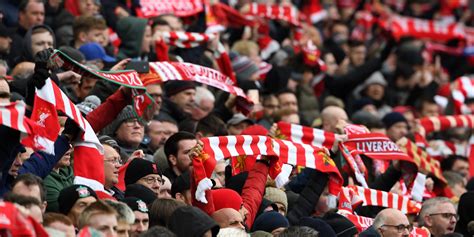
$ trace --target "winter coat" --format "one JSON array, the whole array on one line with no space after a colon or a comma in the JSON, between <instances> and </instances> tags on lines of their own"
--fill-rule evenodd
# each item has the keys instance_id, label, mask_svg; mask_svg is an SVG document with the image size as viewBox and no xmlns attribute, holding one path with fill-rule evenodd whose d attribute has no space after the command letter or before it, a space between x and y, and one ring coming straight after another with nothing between
<instances>
[{"instance_id":1,"label":"winter coat","mask_svg":"<svg viewBox=\"0 0 474 237\"><path fill-rule=\"evenodd\" d=\"M59 194L62 189L69 186L73 185L74 179L73 168L70 166L63 168L59 169L59 172L52 171L44 180L44 185L46 192L46 200L48 204L46 210L49 212L59 212L58 199Z\"/></svg>"},{"instance_id":2,"label":"winter coat","mask_svg":"<svg viewBox=\"0 0 474 237\"><path fill-rule=\"evenodd\" d=\"M117 59L121 60L127 58L138 58L142 56L141 47L142 49L142 42L144 37L145 31L147 25L147 21L148 20L134 17L126 17L117 21L116 27L116 31L121 40L122 43L120 44L119 51L117 55Z\"/></svg>"}]
</instances>

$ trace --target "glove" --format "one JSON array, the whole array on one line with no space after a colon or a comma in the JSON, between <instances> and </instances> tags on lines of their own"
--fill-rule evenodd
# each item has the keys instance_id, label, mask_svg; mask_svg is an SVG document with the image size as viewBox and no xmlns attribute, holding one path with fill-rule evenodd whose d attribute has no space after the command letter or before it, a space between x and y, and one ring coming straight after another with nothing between
<instances>
[{"instance_id":1,"label":"glove","mask_svg":"<svg viewBox=\"0 0 474 237\"><path fill-rule=\"evenodd\" d=\"M68 137L70 141L74 141L81 131L81 128L77 125L75 121L69 118L68 118L65 123L63 133L62 131L62 135L64 135Z\"/></svg>"},{"instance_id":2,"label":"glove","mask_svg":"<svg viewBox=\"0 0 474 237\"><path fill-rule=\"evenodd\" d=\"M35 64L34 74L32 78L33 83L36 88L40 89L44 86L45 82L45 80L49 78L50 76L49 69L48 71L47 65L49 58L53 52L52 49L46 49L37 53L34 58Z\"/></svg>"}]
</instances>

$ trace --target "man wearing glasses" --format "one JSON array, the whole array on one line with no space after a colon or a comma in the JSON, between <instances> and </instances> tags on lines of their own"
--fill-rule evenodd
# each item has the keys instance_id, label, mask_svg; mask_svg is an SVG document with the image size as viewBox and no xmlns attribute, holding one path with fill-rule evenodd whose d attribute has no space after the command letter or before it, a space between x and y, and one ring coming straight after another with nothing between
<instances>
[{"instance_id":1,"label":"man wearing glasses","mask_svg":"<svg viewBox=\"0 0 474 237\"><path fill-rule=\"evenodd\" d=\"M408 237L412 229L412 227L409 222L405 214L398 210L394 209L384 209L376 216L372 225L370 228L360 234L360 236L371 236L394 237Z\"/></svg>"},{"instance_id":2,"label":"man wearing glasses","mask_svg":"<svg viewBox=\"0 0 474 237\"><path fill-rule=\"evenodd\" d=\"M424 226L430 231L433 237L442 236L446 234L453 233L458 219L455 208L451 200L445 197L437 197L426 200L423 204L421 210L419 214L419 225Z\"/></svg>"},{"instance_id":3,"label":"man wearing glasses","mask_svg":"<svg viewBox=\"0 0 474 237\"><path fill-rule=\"evenodd\" d=\"M158 197L160 186L163 185L163 180L160 172L157 167L155 163L149 161L141 158L134 158L129 164L125 172L124 180L126 185L135 184L139 184L144 186L148 188L154 192Z\"/></svg>"}]
</instances>

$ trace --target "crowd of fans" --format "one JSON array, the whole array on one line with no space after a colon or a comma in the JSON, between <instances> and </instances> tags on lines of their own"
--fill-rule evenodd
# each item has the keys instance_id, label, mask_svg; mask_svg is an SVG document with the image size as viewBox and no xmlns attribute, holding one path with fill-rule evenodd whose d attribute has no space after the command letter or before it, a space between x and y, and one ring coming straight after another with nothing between
<instances>
[{"instance_id":1,"label":"crowd of fans","mask_svg":"<svg viewBox=\"0 0 474 237\"><path fill-rule=\"evenodd\" d=\"M217 136L258 135L277 137L276 123L282 122L320 129L330 133L343 134L346 124L364 125L371 133L382 133L395 143L405 137L414 141L419 119L456 114L453 81L473 72L473 58L466 51L472 42L462 37L444 39L406 35L398 38L391 29L376 23L364 25L367 21L386 21L400 16L447 25L456 23L467 28L474 25L474 15L470 1L438 0L253 0L184 0L156 1L158 5L178 8L185 5L200 6L201 10L185 16L172 12L145 18L141 6L154 1L117 0L0 0L0 106L24 100L30 116L35 104L35 90L41 89L48 77L75 103L96 133L103 148L104 193L77 181L74 170L74 144L81 130L68 117L60 116L61 131L54 144L54 154L22 146L20 132L6 125L6 113L0 109L0 230L0 236L364 236L415 236L412 231L415 226L420 236L474 236L474 184L471 163L472 127L457 127L426 135L428 146L423 148L439 162L444 183L428 172L423 184L424 191L419 213L409 213L393 208L361 204L352 213L374 221L364 227L329 203L328 174L312 168L293 167L288 182L281 187L269 177L269 170L276 164L273 158L263 156L237 175L235 159L257 159L253 156L218 160L212 174L212 187L205 191L208 203L197 200L193 160L203 156L201 138ZM188 80L164 81L147 75L151 71L148 61L186 62L214 69L233 79L236 87L241 88L254 105L250 112L240 110L237 96L214 87ZM51 49L58 50L91 70L104 71L137 70L156 111L148 122L134 111L132 89L70 70L50 66ZM403 160L379 161L360 155L368 168L366 175L368 188L411 197L406 184L411 170ZM248 18L245 14L254 3L271 6L292 6L301 15L296 23L281 16ZM192 32L214 34L215 38L186 47L171 44L165 32ZM336 148L328 151L344 179L343 186L360 184L347 167L341 152ZM473 87L468 87L464 104L469 109L474 107ZM217 7L228 10L214 22L209 16ZM212 23L225 26L217 33L211 31ZM229 56L221 62L222 46Z\"/></svg>"}]
</instances>

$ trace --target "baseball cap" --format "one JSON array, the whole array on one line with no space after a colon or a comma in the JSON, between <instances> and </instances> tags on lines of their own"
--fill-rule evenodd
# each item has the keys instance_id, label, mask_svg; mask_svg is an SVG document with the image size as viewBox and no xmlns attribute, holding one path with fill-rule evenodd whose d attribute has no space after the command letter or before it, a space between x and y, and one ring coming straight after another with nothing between
<instances>
[{"instance_id":1,"label":"baseball cap","mask_svg":"<svg viewBox=\"0 0 474 237\"><path fill-rule=\"evenodd\" d=\"M110 56L106 55L106 53L104 49L100 44L94 42L92 43L87 43L81 46L79 49L85 57L87 61L93 60L100 59L105 62L114 62L117 60L116 59Z\"/></svg>"}]
</instances>

